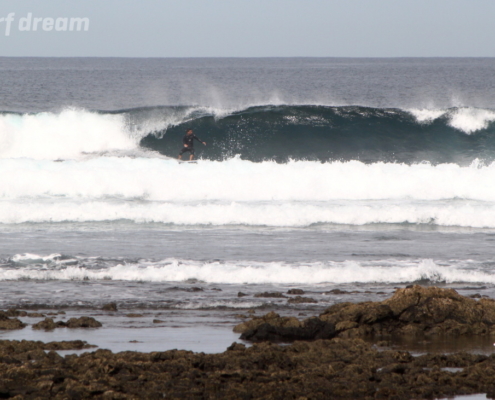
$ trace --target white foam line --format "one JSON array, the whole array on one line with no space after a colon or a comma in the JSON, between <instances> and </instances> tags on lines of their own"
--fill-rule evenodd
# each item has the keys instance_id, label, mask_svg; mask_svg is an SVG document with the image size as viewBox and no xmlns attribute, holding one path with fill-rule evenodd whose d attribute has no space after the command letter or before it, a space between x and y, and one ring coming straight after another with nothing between
<instances>
[{"instance_id":1,"label":"white foam line","mask_svg":"<svg viewBox=\"0 0 495 400\"><path fill-rule=\"evenodd\" d=\"M466 107L461 108L451 109L411 109L406 111L411 113L419 123L425 124L429 124L442 117L446 117L448 125L467 134L472 134L476 132L487 128L490 123L495 121L495 112L490 110Z\"/></svg>"},{"instance_id":2,"label":"white foam line","mask_svg":"<svg viewBox=\"0 0 495 400\"><path fill-rule=\"evenodd\" d=\"M404 283L425 280L450 283L457 282L470 282L495 283L495 274L472 269L459 268L454 265L446 266L439 266L433 260L384 262L375 262L372 266L353 261L320 263L290 264L279 262L264 263L254 262L221 263L217 262L206 263L175 260L165 260L158 263L147 263L140 265L120 265L98 270L70 266L65 268L55 267L39 269L26 267L13 269L4 268L0 270L0 280L18 280L23 279L46 280L112 280L158 282L182 282L194 279L208 283L227 284L304 284L311 285L329 283L343 284L348 283Z\"/></svg>"}]
</instances>

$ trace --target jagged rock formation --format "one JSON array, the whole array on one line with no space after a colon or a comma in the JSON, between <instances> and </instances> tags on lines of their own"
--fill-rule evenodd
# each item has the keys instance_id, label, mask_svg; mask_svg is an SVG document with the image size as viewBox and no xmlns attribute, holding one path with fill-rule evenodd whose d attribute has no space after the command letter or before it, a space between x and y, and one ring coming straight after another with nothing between
<instances>
[{"instance_id":1,"label":"jagged rock formation","mask_svg":"<svg viewBox=\"0 0 495 400\"><path fill-rule=\"evenodd\" d=\"M295 318L280 317L277 313L270 313L263 317L250 320L236 326L234 331L242 334L241 339L259 341L267 340L274 341L311 340L322 338L380 336L387 337L397 335L429 336L436 335L456 336L465 335L484 335L495 334L495 300L483 298L477 300L459 295L455 290L435 287L423 287L417 285L403 289L398 289L392 297L382 302L342 303L336 304L328 308L319 316L300 321Z\"/></svg>"}]
</instances>

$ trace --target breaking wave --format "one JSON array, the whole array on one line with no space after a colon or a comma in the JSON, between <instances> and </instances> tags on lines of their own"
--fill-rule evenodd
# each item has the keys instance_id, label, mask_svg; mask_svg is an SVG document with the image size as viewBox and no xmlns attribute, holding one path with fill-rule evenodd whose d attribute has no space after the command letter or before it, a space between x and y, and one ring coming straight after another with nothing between
<instances>
[{"instance_id":1,"label":"breaking wave","mask_svg":"<svg viewBox=\"0 0 495 400\"><path fill-rule=\"evenodd\" d=\"M307 285L361 283L411 283L415 282L448 283L488 283L495 284L495 274L462 264L440 265L431 260L389 260L361 262L356 261L299 263L295 264L280 262L252 262L248 261L228 262L206 262L189 260L169 259L158 261L131 261L118 263L113 259L106 266L104 259L95 258L89 259L65 257L58 254L43 256L32 254L14 255L0 266L0 280L19 280L23 279L44 280L109 280L155 282L185 282L193 280L207 283L228 284L289 284Z\"/></svg>"},{"instance_id":2,"label":"breaking wave","mask_svg":"<svg viewBox=\"0 0 495 400\"><path fill-rule=\"evenodd\" d=\"M258 162L266 160L285 162L292 160L342 161L357 160L369 163L378 161L411 163L425 161L436 163L454 162L466 164L477 158L492 161L495 157L495 111L475 108L454 108L442 110L378 108L351 106L334 107L311 105L271 105L250 107L240 110L185 106L153 107L114 111L91 111L76 109L67 109L59 113L18 114L12 113L0 113L0 158L73 159L102 155L147 156L156 157L160 155L176 157L181 145L181 139L185 129L193 128L199 137L208 143L207 148L198 147L200 157L211 160L226 160L238 154L242 159Z\"/></svg>"}]
</instances>

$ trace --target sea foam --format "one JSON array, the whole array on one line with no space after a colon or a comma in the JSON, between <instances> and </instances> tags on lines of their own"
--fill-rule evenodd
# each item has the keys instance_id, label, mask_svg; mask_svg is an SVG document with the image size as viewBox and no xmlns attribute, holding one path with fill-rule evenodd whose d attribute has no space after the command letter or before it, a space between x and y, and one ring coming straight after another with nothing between
<instances>
[{"instance_id":1,"label":"sea foam","mask_svg":"<svg viewBox=\"0 0 495 400\"><path fill-rule=\"evenodd\" d=\"M142 223L154 222L184 225L238 225L305 226L321 223L351 224L358 225L374 223L423 223L454 226L495 227L495 164L485 165L474 163L468 167L461 167L455 164L418 164L414 165L381 163L367 164L356 161L325 163L306 161L296 161L285 164L271 162L255 163L235 158L224 162L200 161L196 164L180 164L176 160L101 157L84 161L53 162L30 160L0 160L0 223L55 222L71 221L75 222L129 220Z\"/></svg>"},{"instance_id":2,"label":"sea foam","mask_svg":"<svg viewBox=\"0 0 495 400\"><path fill-rule=\"evenodd\" d=\"M416 118L419 123L430 123L442 117L446 118L448 125L467 134L472 134L476 132L487 128L491 122L495 121L495 112L492 110L465 107L459 108L441 110L435 109L412 109L408 111Z\"/></svg>"},{"instance_id":3,"label":"sea foam","mask_svg":"<svg viewBox=\"0 0 495 400\"><path fill-rule=\"evenodd\" d=\"M462 263L457 264L453 260L451 265L438 265L434 260L386 260L362 263L357 261L297 263L293 264L282 262L252 262L248 261L228 262L205 262L175 259L166 259L156 262L124 263L106 268L93 269L82 266L65 266L56 262L49 266L45 264L35 267L30 263L23 267L7 268L0 268L0 280L17 280L24 279L47 280L110 280L156 282L183 282L193 280L209 283L230 284L293 284L304 285L362 283L405 283L421 281L430 281L436 283L472 282L495 283L495 274L477 269L469 269ZM35 258L42 259L43 255Z\"/></svg>"},{"instance_id":4,"label":"sea foam","mask_svg":"<svg viewBox=\"0 0 495 400\"><path fill-rule=\"evenodd\" d=\"M111 150L130 150L136 148L138 144L138 139L131 136L127 130L124 115L100 114L82 110L68 109L58 113L46 113L17 115L18 114L6 114L0 115L0 158L19 158L42 159L77 158L86 153L104 152Z\"/></svg>"}]
</instances>

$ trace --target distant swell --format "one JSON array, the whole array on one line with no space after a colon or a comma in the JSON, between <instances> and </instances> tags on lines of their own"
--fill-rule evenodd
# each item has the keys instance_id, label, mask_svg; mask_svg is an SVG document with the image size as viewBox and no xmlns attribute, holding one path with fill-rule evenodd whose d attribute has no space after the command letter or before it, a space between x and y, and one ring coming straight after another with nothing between
<instances>
[{"instance_id":1,"label":"distant swell","mask_svg":"<svg viewBox=\"0 0 495 400\"><path fill-rule=\"evenodd\" d=\"M392 108L385 109L354 106L335 107L311 105L280 105L276 106L255 106L240 110L233 110L191 106L164 106L112 111L92 111L77 109L67 109L57 113L18 114L12 113L0 113L0 158L63 159L78 159L90 156L108 155L157 157L161 155L176 158L185 129L193 128L198 136L207 143L207 147L195 144L199 158L221 161L238 155L242 159L257 162L269 160L284 162L291 160L334 161L358 160L366 163L383 162L415 163L420 162L470 164L475 158L490 162L495 160L495 111L475 108L455 108L440 110L404 110Z\"/></svg>"}]
</instances>

